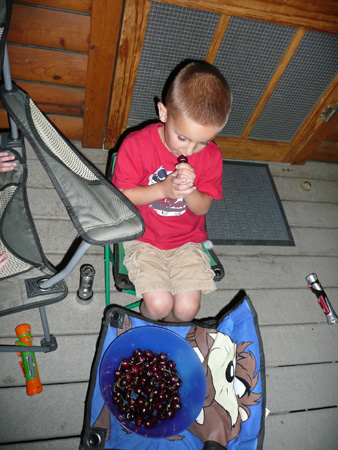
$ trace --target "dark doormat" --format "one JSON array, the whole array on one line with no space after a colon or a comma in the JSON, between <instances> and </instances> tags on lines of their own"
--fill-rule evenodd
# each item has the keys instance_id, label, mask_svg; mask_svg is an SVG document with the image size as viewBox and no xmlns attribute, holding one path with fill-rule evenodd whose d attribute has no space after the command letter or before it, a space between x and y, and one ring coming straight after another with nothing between
<instances>
[{"instance_id":1,"label":"dark doormat","mask_svg":"<svg viewBox=\"0 0 338 450\"><path fill-rule=\"evenodd\" d=\"M209 239L215 244L232 245L261 245L294 246L294 241L276 188L268 164L223 161L223 200L214 200L206 218L206 225Z\"/></svg>"}]
</instances>

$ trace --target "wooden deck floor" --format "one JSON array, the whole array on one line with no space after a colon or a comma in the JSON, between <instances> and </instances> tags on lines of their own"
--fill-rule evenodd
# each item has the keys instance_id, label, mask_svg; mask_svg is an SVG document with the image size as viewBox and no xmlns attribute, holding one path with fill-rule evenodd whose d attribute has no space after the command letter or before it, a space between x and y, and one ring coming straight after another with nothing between
<instances>
[{"instance_id":1,"label":"wooden deck floor","mask_svg":"<svg viewBox=\"0 0 338 450\"><path fill-rule=\"evenodd\" d=\"M199 317L215 315L243 288L250 297L258 315L265 353L267 374L267 408L271 411L266 421L265 450L337 450L338 444L338 326L329 326L313 295L306 285L305 276L312 272L317 273L336 312L338 307L338 165L310 162L304 166L271 165L270 167L296 243L295 247L234 246L217 246L216 251L226 269L226 278L218 284L218 291L204 297ZM103 248L95 247L81 260L94 265L96 272L94 287L95 299L89 306L78 305L75 298L79 277L78 267L66 280L70 291L68 297L60 303L47 307L47 314L51 331L58 339L58 350L49 354L37 354L37 361L44 392L35 397L28 397L25 392L24 381L16 354L0 354L0 448L11 450L78 450L89 375L105 305ZM63 205L33 153L29 150L29 192L31 207L46 255L55 266L61 263L76 234ZM30 311L0 318L0 344L13 344L16 340L14 330L18 324L26 322L31 324L33 335L38 343L42 334L39 311ZM107 154L99 150L87 150L83 153L104 173ZM112 286L110 302L125 305L130 302L130 295L116 292ZM303 191L299 185L308 180L312 186L311 191Z\"/></svg>"}]
</instances>

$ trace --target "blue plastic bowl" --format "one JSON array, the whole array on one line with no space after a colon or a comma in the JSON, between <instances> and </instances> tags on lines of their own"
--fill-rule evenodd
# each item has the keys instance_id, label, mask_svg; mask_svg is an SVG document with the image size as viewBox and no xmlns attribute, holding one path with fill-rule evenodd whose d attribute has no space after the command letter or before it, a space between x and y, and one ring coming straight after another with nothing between
<instances>
[{"instance_id":1,"label":"blue plastic bowl","mask_svg":"<svg viewBox=\"0 0 338 450\"><path fill-rule=\"evenodd\" d=\"M113 341L105 352L100 364L99 379L101 393L108 408L113 415L126 429L143 436L155 438L162 438L177 435L186 429L195 421L203 406L206 394L206 381L204 369L197 355L190 345L180 335L161 327L148 326L134 328L125 332ZM179 391L181 398L182 408L178 411L173 419L167 419L159 422L155 427L148 429L143 426L139 427L119 414L117 407L112 401L112 393L115 380L114 372L119 366L121 359L130 357L135 349L145 350L149 349L156 353L168 353L168 358L175 361L177 370L183 383Z\"/></svg>"}]
</instances>

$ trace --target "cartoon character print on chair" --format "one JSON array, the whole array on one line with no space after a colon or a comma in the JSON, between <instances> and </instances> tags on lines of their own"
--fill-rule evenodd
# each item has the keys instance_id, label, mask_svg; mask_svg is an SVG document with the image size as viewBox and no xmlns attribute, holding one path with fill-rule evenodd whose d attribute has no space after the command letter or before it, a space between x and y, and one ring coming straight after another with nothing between
<instances>
[{"instance_id":1,"label":"cartoon character print on chair","mask_svg":"<svg viewBox=\"0 0 338 450\"><path fill-rule=\"evenodd\" d=\"M249 419L250 415L249 406L255 406L261 397L260 393L252 392L258 381L258 373L256 373L256 361L254 355L244 351L252 342L244 342L237 345L229 336L214 329L206 329L199 327L192 327L187 335L186 339L194 349L199 357L206 373L207 385L206 399L202 411L188 430L197 436L202 442L206 442L212 435L212 440L225 447L229 441L238 437L240 432L242 423Z\"/></svg>"}]
</instances>

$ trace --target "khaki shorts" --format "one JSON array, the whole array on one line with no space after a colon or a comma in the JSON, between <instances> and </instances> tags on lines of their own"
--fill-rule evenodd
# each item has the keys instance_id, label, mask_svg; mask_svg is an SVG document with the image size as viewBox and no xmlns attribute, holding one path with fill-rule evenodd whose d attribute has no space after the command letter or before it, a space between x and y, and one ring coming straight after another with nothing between
<instances>
[{"instance_id":1,"label":"khaki shorts","mask_svg":"<svg viewBox=\"0 0 338 450\"><path fill-rule=\"evenodd\" d=\"M129 278L134 284L136 291L136 296L140 298L144 292L159 290L164 290L169 291L174 295L182 292L199 290L205 294L216 290L216 286L214 280L214 273L210 266L210 262L209 258L203 250L201 244L189 243L177 248L169 250L162 250L155 247L150 244L135 240L124 243L125 256L124 263L128 271Z\"/></svg>"}]
</instances>

